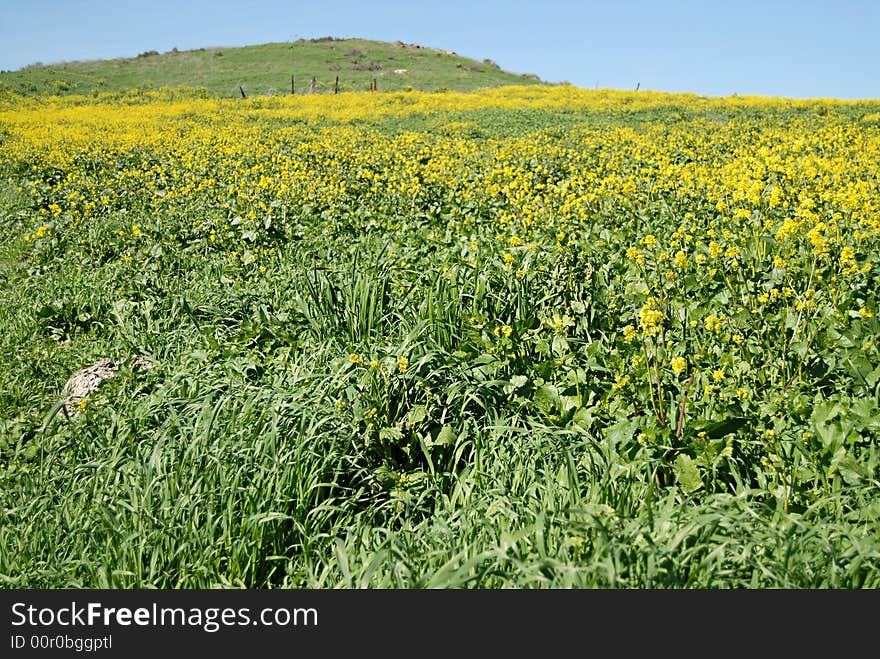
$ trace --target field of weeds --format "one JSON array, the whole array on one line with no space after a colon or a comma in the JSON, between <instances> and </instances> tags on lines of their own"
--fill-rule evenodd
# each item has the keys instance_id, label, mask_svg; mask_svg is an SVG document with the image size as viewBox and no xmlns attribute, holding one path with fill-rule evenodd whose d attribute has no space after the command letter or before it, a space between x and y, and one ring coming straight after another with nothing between
<instances>
[{"instance_id":1,"label":"field of weeds","mask_svg":"<svg viewBox=\"0 0 880 659\"><path fill-rule=\"evenodd\" d=\"M458 93L367 93L222 100L176 90L101 96L4 100L0 105L0 422L0 582L7 587L235 588L880 588L880 320L877 316L880 237L880 102L728 98L531 86ZM67 378L102 359L114 369L95 388L70 401Z\"/></svg>"}]
</instances>

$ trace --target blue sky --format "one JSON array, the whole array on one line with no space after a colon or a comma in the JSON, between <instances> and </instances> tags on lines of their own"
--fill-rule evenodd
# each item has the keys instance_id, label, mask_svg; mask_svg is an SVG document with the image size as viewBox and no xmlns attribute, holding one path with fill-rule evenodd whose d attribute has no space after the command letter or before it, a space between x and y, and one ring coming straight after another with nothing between
<instances>
[{"instance_id":1,"label":"blue sky","mask_svg":"<svg viewBox=\"0 0 880 659\"><path fill-rule=\"evenodd\" d=\"M581 87L678 91L720 96L753 94L799 98L819 97L880 99L880 0L746 0L728 1L546 0L542 2L510 0L361 1L279 0L0 0L0 70L13 70L34 63L133 56L144 51L246 45L325 36L396 40L450 50L475 59L492 59L503 68L518 73L533 73L550 82L566 81Z\"/></svg>"}]
</instances>

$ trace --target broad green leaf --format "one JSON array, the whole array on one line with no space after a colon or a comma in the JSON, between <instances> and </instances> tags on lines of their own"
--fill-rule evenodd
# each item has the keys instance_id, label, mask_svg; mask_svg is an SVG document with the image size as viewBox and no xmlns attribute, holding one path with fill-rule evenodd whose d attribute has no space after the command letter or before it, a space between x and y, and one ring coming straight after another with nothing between
<instances>
[{"instance_id":1,"label":"broad green leaf","mask_svg":"<svg viewBox=\"0 0 880 659\"><path fill-rule=\"evenodd\" d=\"M592 408L582 407L575 411L571 421L579 427L585 430L588 430L592 428L594 421L592 413Z\"/></svg>"},{"instance_id":2,"label":"broad green leaf","mask_svg":"<svg viewBox=\"0 0 880 659\"><path fill-rule=\"evenodd\" d=\"M552 385L543 385L537 389L534 395L534 401L537 406L545 412L548 413L561 409L562 403L558 389Z\"/></svg>"},{"instance_id":3,"label":"broad green leaf","mask_svg":"<svg viewBox=\"0 0 880 659\"><path fill-rule=\"evenodd\" d=\"M558 356L562 356L566 355L569 351L569 345L567 341L564 336L560 335L555 335L552 341L552 352Z\"/></svg>"},{"instance_id":4,"label":"broad green leaf","mask_svg":"<svg viewBox=\"0 0 880 659\"><path fill-rule=\"evenodd\" d=\"M406 415L406 424L411 427L419 424L424 421L427 416L426 405L415 405Z\"/></svg>"},{"instance_id":5,"label":"broad green leaf","mask_svg":"<svg viewBox=\"0 0 880 659\"><path fill-rule=\"evenodd\" d=\"M823 401L816 404L813 409L811 420L815 426L819 426L824 424L831 419L838 415L841 411L841 407L838 401L831 400L829 401Z\"/></svg>"},{"instance_id":6,"label":"broad green leaf","mask_svg":"<svg viewBox=\"0 0 880 659\"><path fill-rule=\"evenodd\" d=\"M703 484L698 465L693 459L684 454L679 454L674 464L674 471L677 483L684 493L691 493L701 488Z\"/></svg>"},{"instance_id":7,"label":"broad green leaf","mask_svg":"<svg viewBox=\"0 0 880 659\"><path fill-rule=\"evenodd\" d=\"M606 437L609 442L614 444L631 441L638 426L637 421L633 419L628 419L617 422L606 429Z\"/></svg>"},{"instance_id":8,"label":"broad green leaf","mask_svg":"<svg viewBox=\"0 0 880 659\"><path fill-rule=\"evenodd\" d=\"M528 378L523 375L516 375L510 378L510 384L515 388L519 388L523 386L528 383Z\"/></svg>"},{"instance_id":9,"label":"broad green leaf","mask_svg":"<svg viewBox=\"0 0 880 659\"><path fill-rule=\"evenodd\" d=\"M393 426L389 427L380 428L379 435L380 440L384 442L392 442L401 440L404 436L402 431L397 426Z\"/></svg>"},{"instance_id":10,"label":"broad green leaf","mask_svg":"<svg viewBox=\"0 0 880 659\"><path fill-rule=\"evenodd\" d=\"M836 469L847 484L852 485L856 485L869 475L868 468L864 465L859 463L857 459L843 448L839 448L833 457L831 462L831 466Z\"/></svg>"},{"instance_id":11,"label":"broad green leaf","mask_svg":"<svg viewBox=\"0 0 880 659\"><path fill-rule=\"evenodd\" d=\"M708 437L714 439L720 438L735 432L745 425L750 419L746 417L731 417L719 421L699 423L693 425L692 429L693 433L705 432Z\"/></svg>"},{"instance_id":12,"label":"broad green leaf","mask_svg":"<svg viewBox=\"0 0 880 659\"><path fill-rule=\"evenodd\" d=\"M437 438L433 441L433 445L438 446L446 446L455 444L457 437L457 433L448 425L444 425L438 434Z\"/></svg>"}]
</instances>

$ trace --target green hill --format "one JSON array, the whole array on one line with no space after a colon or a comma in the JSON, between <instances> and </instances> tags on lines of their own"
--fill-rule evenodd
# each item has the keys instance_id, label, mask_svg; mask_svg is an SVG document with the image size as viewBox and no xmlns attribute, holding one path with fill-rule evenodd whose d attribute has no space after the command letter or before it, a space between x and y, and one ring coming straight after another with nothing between
<instances>
[{"instance_id":1,"label":"green hill","mask_svg":"<svg viewBox=\"0 0 880 659\"><path fill-rule=\"evenodd\" d=\"M199 86L218 96L257 95L290 94L292 80L295 94L312 93L311 79L315 79L314 92L332 94L337 87L340 92L369 90L374 82L379 92L413 89L431 91L446 89L460 91L513 84L541 83L537 76L503 71L491 60L477 61L448 51L411 44L326 37L325 38L231 48L216 47L160 53L149 51L132 58L31 65L17 71L0 73L0 87L22 94L83 94L118 91L145 86Z\"/></svg>"}]
</instances>

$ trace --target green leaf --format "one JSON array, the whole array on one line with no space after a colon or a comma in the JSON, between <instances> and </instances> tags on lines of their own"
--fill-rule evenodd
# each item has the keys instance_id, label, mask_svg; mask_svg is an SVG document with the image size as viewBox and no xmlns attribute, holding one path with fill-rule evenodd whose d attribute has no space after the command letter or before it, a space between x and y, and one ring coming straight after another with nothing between
<instances>
[{"instance_id":1,"label":"green leaf","mask_svg":"<svg viewBox=\"0 0 880 659\"><path fill-rule=\"evenodd\" d=\"M700 489L703 485L698 465L693 459L684 454L679 454L674 464L674 471L677 483L684 493L691 493Z\"/></svg>"},{"instance_id":2,"label":"green leaf","mask_svg":"<svg viewBox=\"0 0 880 659\"><path fill-rule=\"evenodd\" d=\"M562 401L558 389L552 385L543 385L536 390L533 398L534 402L540 409L546 413L551 413L562 408Z\"/></svg>"},{"instance_id":3,"label":"green leaf","mask_svg":"<svg viewBox=\"0 0 880 659\"><path fill-rule=\"evenodd\" d=\"M750 419L746 417L731 417L720 421L708 422L695 424L692 428L693 435L704 431L708 437L713 439L717 439L733 433L745 425Z\"/></svg>"},{"instance_id":4,"label":"green leaf","mask_svg":"<svg viewBox=\"0 0 880 659\"><path fill-rule=\"evenodd\" d=\"M633 419L628 419L617 422L606 429L606 437L609 442L614 444L632 441L634 433L638 425L637 421Z\"/></svg>"},{"instance_id":5,"label":"green leaf","mask_svg":"<svg viewBox=\"0 0 880 659\"><path fill-rule=\"evenodd\" d=\"M869 398L859 398L852 401L849 411L849 417L856 427L862 429L873 427L880 427L880 416L878 416L878 409L873 399Z\"/></svg>"},{"instance_id":6,"label":"green leaf","mask_svg":"<svg viewBox=\"0 0 880 659\"><path fill-rule=\"evenodd\" d=\"M412 427L418 425L426 419L427 415L426 405L419 404L421 405L415 405L406 415L405 419L406 425Z\"/></svg>"},{"instance_id":7,"label":"green leaf","mask_svg":"<svg viewBox=\"0 0 880 659\"><path fill-rule=\"evenodd\" d=\"M833 457L830 465L837 470L848 485L856 485L869 475L868 469L857 461L853 456L844 449L840 448Z\"/></svg>"},{"instance_id":8,"label":"green leaf","mask_svg":"<svg viewBox=\"0 0 880 659\"><path fill-rule=\"evenodd\" d=\"M874 388L880 378L880 365L879 365L865 376L866 382L869 387Z\"/></svg>"},{"instance_id":9,"label":"green leaf","mask_svg":"<svg viewBox=\"0 0 880 659\"><path fill-rule=\"evenodd\" d=\"M51 304L43 305L37 312L38 317L43 318L49 318L54 316L63 309L64 303L59 300L54 300Z\"/></svg>"},{"instance_id":10,"label":"green leaf","mask_svg":"<svg viewBox=\"0 0 880 659\"><path fill-rule=\"evenodd\" d=\"M434 446L441 446L454 445L458 438L457 433L448 425L444 425L441 429L433 443Z\"/></svg>"},{"instance_id":11,"label":"green leaf","mask_svg":"<svg viewBox=\"0 0 880 659\"><path fill-rule=\"evenodd\" d=\"M558 356L562 356L566 355L569 351L569 345L567 341L564 336L560 335L556 335L552 341L552 352Z\"/></svg>"},{"instance_id":12,"label":"green leaf","mask_svg":"<svg viewBox=\"0 0 880 659\"><path fill-rule=\"evenodd\" d=\"M519 388L523 386L528 383L528 378L523 375L516 375L510 378L510 384L515 388Z\"/></svg>"},{"instance_id":13,"label":"green leaf","mask_svg":"<svg viewBox=\"0 0 880 659\"><path fill-rule=\"evenodd\" d=\"M586 371L581 367L570 369L567 373L567 377L569 382L573 384L582 384L586 382L588 378Z\"/></svg>"},{"instance_id":14,"label":"green leaf","mask_svg":"<svg viewBox=\"0 0 880 659\"><path fill-rule=\"evenodd\" d=\"M828 401L823 401L815 405L811 416L811 420L815 426L819 426L823 425L828 421L836 416L840 413L842 409L838 401L833 400Z\"/></svg>"},{"instance_id":15,"label":"green leaf","mask_svg":"<svg viewBox=\"0 0 880 659\"><path fill-rule=\"evenodd\" d=\"M592 408L582 407L577 409L572 417L571 422L584 430L589 430L593 427L594 419L592 413Z\"/></svg>"},{"instance_id":16,"label":"green leaf","mask_svg":"<svg viewBox=\"0 0 880 659\"><path fill-rule=\"evenodd\" d=\"M402 440L404 436L402 431L396 425L391 427L385 427L380 429L379 436L380 441L385 442L392 442Z\"/></svg>"}]
</instances>

